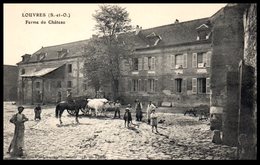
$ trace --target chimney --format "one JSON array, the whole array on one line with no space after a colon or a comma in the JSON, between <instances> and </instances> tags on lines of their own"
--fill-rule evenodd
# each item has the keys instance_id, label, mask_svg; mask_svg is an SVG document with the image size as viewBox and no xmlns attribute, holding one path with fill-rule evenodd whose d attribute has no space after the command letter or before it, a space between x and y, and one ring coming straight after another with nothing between
<instances>
[{"instance_id":1,"label":"chimney","mask_svg":"<svg viewBox=\"0 0 260 165\"><path fill-rule=\"evenodd\" d=\"M138 35L139 33L142 29L143 28L138 26L140 25L137 25L136 28L135 35Z\"/></svg>"},{"instance_id":2,"label":"chimney","mask_svg":"<svg viewBox=\"0 0 260 165\"><path fill-rule=\"evenodd\" d=\"M174 23L176 24L180 22L179 21L177 18Z\"/></svg>"}]
</instances>

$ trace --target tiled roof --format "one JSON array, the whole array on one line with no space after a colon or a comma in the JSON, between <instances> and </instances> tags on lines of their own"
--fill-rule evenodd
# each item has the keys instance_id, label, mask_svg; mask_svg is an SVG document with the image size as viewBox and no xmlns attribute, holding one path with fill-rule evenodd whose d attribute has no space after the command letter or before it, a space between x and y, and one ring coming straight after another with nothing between
<instances>
[{"instance_id":1,"label":"tiled roof","mask_svg":"<svg viewBox=\"0 0 260 165\"><path fill-rule=\"evenodd\" d=\"M82 55L84 46L88 43L88 40L81 40L83 41L78 41L64 44L58 45L53 46L43 47L37 51L33 54L28 62L36 62L37 60L37 54L46 53L44 58L41 60L43 61L47 60L58 59L58 52L62 50L68 50L68 52L65 57L74 57Z\"/></svg>"},{"instance_id":2,"label":"tiled roof","mask_svg":"<svg viewBox=\"0 0 260 165\"><path fill-rule=\"evenodd\" d=\"M200 19L194 20L189 21L176 23L157 27L148 29L144 29L139 32L138 35L135 35L135 32L124 33L119 35L118 39L127 44L131 43L134 47L136 49L150 47L147 45L154 46L164 46L180 44L193 42L197 41L197 28L204 24L208 26L211 30L211 26L209 22L209 18L204 18ZM83 55L82 54L84 46L88 43L88 40L81 40L83 41L78 41L70 43L58 45L54 46L44 47L37 51L33 54L28 62L37 62L37 54L42 54L47 53L42 61L54 59L58 59L58 51L61 51L63 49L68 50L68 54L65 55L65 57L71 57ZM154 45L155 41L159 38L161 39L158 44Z\"/></svg>"}]
</instances>

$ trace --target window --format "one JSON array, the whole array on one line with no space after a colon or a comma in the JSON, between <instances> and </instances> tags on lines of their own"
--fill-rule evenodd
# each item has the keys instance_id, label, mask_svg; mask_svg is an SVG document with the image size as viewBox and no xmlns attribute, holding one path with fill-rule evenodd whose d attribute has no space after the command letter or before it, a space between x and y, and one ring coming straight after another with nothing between
<instances>
[{"instance_id":1,"label":"window","mask_svg":"<svg viewBox=\"0 0 260 165\"><path fill-rule=\"evenodd\" d=\"M67 81L67 88L72 88L72 81Z\"/></svg>"},{"instance_id":2,"label":"window","mask_svg":"<svg viewBox=\"0 0 260 165\"><path fill-rule=\"evenodd\" d=\"M182 91L182 79L175 79L175 82L176 86L175 84L176 93L181 93Z\"/></svg>"},{"instance_id":3,"label":"window","mask_svg":"<svg viewBox=\"0 0 260 165\"><path fill-rule=\"evenodd\" d=\"M199 31L198 32L198 38L199 40L203 40L207 39L207 31L203 30Z\"/></svg>"},{"instance_id":4,"label":"window","mask_svg":"<svg viewBox=\"0 0 260 165\"><path fill-rule=\"evenodd\" d=\"M177 55L175 55L175 68L182 68L183 66L183 55L181 54Z\"/></svg>"},{"instance_id":5,"label":"window","mask_svg":"<svg viewBox=\"0 0 260 165\"><path fill-rule=\"evenodd\" d=\"M138 58L133 58L133 70L138 70Z\"/></svg>"},{"instance_id":6,"label":"window","mask_svg":"<svg viewBox=\"0 0 260 165\"><path fill-rule=\"evenodd\" d=\"M192 79L188 78L187 81L187 90L192 90Z\"/></svg>"},{"instance_id":7,"label":"window","mask_svg":"<svg viewBox=\"0 0 260 165\"><path fill-rule=\"evenodd\" d=\"M206 67L207 54L203 52L204 53L200 52L202 53L197 53L197 67L200 68Z\"/></svg>"},{"instance_id":8,"label":"window","mask_svg":"<svg viewBox=\"0 0 260 165\"><path fill-rule=\"evenodd\" d=\"M68 73L72 73L72 64L68 64Z\"/></svg>"},{"instance_id":9,"label":"window","mask_svg":"<svg viewBox=\"0 0 260 165\"><path fill-rule=\"evenodd\" d=\"M198 83L197 81L198 85L198 93L206 93L206 78L199 78L197 79Z\"/></svg>"},{"instance_id":10,"label":"window","mask_svg":"<svg viewBox=\"0 0 260 165\"><path fill-rule=\"evenodd\" d=\"M133 79L132 81L133 83L132 82L133 85L133 89L132 87L133 91L138 91L138 80L137 79Z\"/></svg>"},{"instance_id":11,"label":"window","mask_svg":"<svg viewBox=\"0 0 260 165\"><path fill-rule=\"evenodd\" d=\"M61 81L57 81L57 88L61 88Z\"/></svg>"},{"instance_id":12,"label":"window","mask_svg":"<svg viewBox=\"0 0 260 165\"><path fill-rule=\"evenodd\" d=\"M40 55L42 54L36 54L37 60L38 62L40 59Z\"/></svg>"},{"instance_id":13,"label":"window","mask_svg":"<svg viewBox=\"0 0 260 165\"><path fill-rule=\"evenodd\" d=\"M40 82L36 82L36 88L40 88Z\"/></svg>"},{"instance_id":14,"label":"window","mask_svg":"<svg viewBox=\"0 0 260 165\"><path fill-rule=\"evenodd\" d=\"M25 74L25 69L21 69L21 75Z\"/></svg>"},{"instance_id":15,"label":"window","mask_svg":"<svg viewBox=\"0 0 260 165\"><path fill-rule=\"evenodd\" d=\"M209 52L205 52L193 53L192 62L192 67L197 68L197 67L199 68L210 67L210 64L212 53L211 51L207 51Z\"/></svg>"},{"instance_id":16,"label":"window","mask_svg":"<svg viewBox=\"0 0 260 165\"><path fill-rule=\"evenodd\" d=\"M154 92L155 90L155 86L154 79L148 79L148 91L150 92Z\"/></svg>"},{"instance_id":17,"label":"window","mask_svg":"<svg viewBox=\"0 0 260 165\"><path fill-rule=\"evenodd\" d=\"M148 70L154 70L155 68L155 57L148 57Z\"/></svg>"}]
</instances>

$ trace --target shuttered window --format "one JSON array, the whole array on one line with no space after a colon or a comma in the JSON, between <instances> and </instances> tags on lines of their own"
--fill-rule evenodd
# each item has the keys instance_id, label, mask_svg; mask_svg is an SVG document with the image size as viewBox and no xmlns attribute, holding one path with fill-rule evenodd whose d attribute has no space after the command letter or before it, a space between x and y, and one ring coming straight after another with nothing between
<instances>
[{"instance_id":1,"label":"shuttered window","mask_svg":"<svg viewBox=\"0 0 260 165\"><path fill-rule=\"evenodd\" d=\"M210 94L210 78L207 78L206 81L206 93L209 94Z\"/></svg>"},{"instance_id":2,"label":"shuttered window","mask_svg":"<svg viewBox=\"0 0 260 165\"><path fill-rule=\"evenodd\" d=\"M155 70L155 57L151 57L151 70Z\"/></svg>"},{"instance_id":3,"label":"shuttered window","mask_svg":"<svg viewBox=\"0 0 260 165\"><path fill-rule=\"evenodd\" d=\"M197 53L193 53L192 56L192 66L193 68L197 68Z\"/></svg>"},{"instance_id":4,"label":"shuttered window","mask_svg":"<svg viewBox=\"0 0 260 165\"><path fill-rule=\"evenodd\" d=\"M138 70L142 70L142 58L138 58Z\"/></svg>"},{"instance_id":5,"label":"shuttered window","mask_svg":"<svg viewBox=\"0 0 260 165\"><path fill-rule=\"evenodd\" d=\"M206 78L198 78L197 81L197 85L198 89L197 87L197 93L201 94L206 93Z\"/></svg>"},{"instance_id":6,"label":"shuttered window","mask_svg":"<svg viewBox=\"0 0 260 165\"><path fill-rule=\"evenodd\" d=\"M179 79L175 79L175 87L176 91L175 92L177 93L181 93L182 91L182 79L178 78Z\"/></svg>"},{"instance_id":7,"label":"shuttered window","mask_svg":"<svg viewBox=\"0 0 260 165\"><path fill-rule=\"evenodd\" d=\"M138 79L138 91L142 91L141 84L141 79Z\"/></svg>"},{"instance_id":8,"label":"shuttered window","mask_svg":"<svg viewBox=\"0 0 260 165\"><path fill-rule=\"evenodd\" d=\"M192 78L192 92L193 94L197 94L197 78Z\"/></svg>"},{"instance_id":9,"label":"shuttered window","mask_svg":"<svg viewBox=\"0 0 260 165\"><path fill-rule=\"evenodd\" d=\"M148 57L144 57L144 70L148 70L149 69L148 66L148 60L149 58Z\"/></svg>"},{"instance_id":10,"label":"shuttered window","mask_svg":"<svg viewBox=\"0 0 260 165\"><path fill-rule=\"evenodd\" d=\"M144 79L144 85L143 83L144 89L144 91L147 92L148 90L147 91L148 87L147 89L148 85L148 83L147 79Z\"/></svg>"},{"instance_id":11,"label":"shuttered window","mask_svg":"<svg viewBox=\"0 0 260 165\"><path fill-rule=\"evenodd\" d=\"M138 58L133 58L132 65L133 69L132 67L133 70L138 70L139 64L138 65L139 61Z\"/></svg>"},{"instance_id":12,"label":"shuttered window","mask_svg":"<svg viewBox=\"0 0 260 165\"><path fill-rule=\"evenodd\" d=\"M184 53L183 56L183 68L187 68L187 53Z\"/></svg>"},{"instance_id":13,"label":"shuttered window","mask_svg":"<svg viewBox=\"0 0 260 165\"><path fill-rule=\"evenodd\" d=\"M206 67L210 67L211 60L212 52L210 51L207 52L206 61Z\"/></svg>"}]
</instances>

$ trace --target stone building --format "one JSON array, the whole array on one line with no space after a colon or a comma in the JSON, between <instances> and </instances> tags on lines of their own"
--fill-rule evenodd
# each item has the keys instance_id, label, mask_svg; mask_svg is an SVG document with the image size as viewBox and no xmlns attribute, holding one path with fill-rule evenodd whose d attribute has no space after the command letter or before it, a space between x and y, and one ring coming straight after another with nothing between
<instances>
[{"instance_id":1,"label":"stone building","mask_svg":"<svg viewBox=\"0 0 260 165\"><path fill-rule=\"evenodd\" d=\"M257 110L256 95L256 47L257 43L256 38L256 21L257 17L256 12L256 4L229 4L212 16L213 32L212 42L213 46L211 65L211 87L212 93L210 99L211 127L212 130L222 130L222 143L228 145L235 146L244 151L238 153L239 158L244 159L256 159L256 151L257 137L256 133L257 127L256 114Z\"/></svg>"},{"instance_id":2,"label":"stone building","mask_svg":"<svg viewBox=\"0 0 260 165\"><path fill-rule=\"evenodd\" d=\"M19 69L18 90L18 98L21 103L54 103L58 101L65 100L67 95L66 92L71 91L73 96L83 96L89 92L84 81L82 69L84 64L82 55L84 52L84 48L87 43L87 39L82 41L79 41L55 46L43 47L32 55L26 54L22 56L22 61L17 64Z\"/></svg>"},{"instance_id":3,"label":"stone building","mask_svg":"<svg viewBox=\"0 0 260 165\"><path fill-rule=\"evenodd\" d=\"M120 95L129 102L132 102L136 99L140 99L144 102L152 101L159 105L167 106L189 107L201 105L209 105L210 91L210 62L212 51L212 46L211 41L212 35L212 27L208 17L201 19L184 22L178 22L168 25L143 30L139 27L137 27L136 31L128 36L135 44L135 52L126 60L122 60L122 77L120 84Z\"/></svg>"},{"instance_id":4,"label":"stone building","mask_svg":"<svg viewBox=\"0 0 260 165\"><path fill-rule=\"evenodd\" d=\"M18 72L18 68L17 66L9 65L5 65L3 66L4 70L4 77L3 75L4 80L3 85L4 89L3 94L4 92L3 101L16 101L17 99L17 88Z\"/></svg>"}]
</instances>

